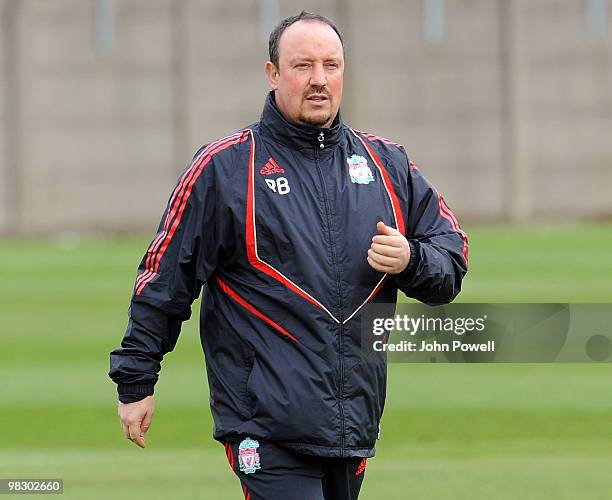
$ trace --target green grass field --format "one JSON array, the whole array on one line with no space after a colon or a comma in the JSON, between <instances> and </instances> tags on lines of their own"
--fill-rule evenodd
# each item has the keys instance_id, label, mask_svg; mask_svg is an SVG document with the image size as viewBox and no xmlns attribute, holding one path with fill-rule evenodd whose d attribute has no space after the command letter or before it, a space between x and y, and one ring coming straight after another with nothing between
<instances>
[{"instance_id":1,"label":"green grass field","mask_svg":"<svg viewBox=\"0 0 612 500\"><path fill-rule=\"evenodd\" d=\"M240 499L243 495L228 466L222 446L213 440L203 359L197 332L197 304L174 353L167 356L156 394L157 409L145 451L124 439L117 420L115 387L107 377L108 354L122 339L136 266L149 241L141 238L115 239L0 241L0 478L17 477L64 478L66 499ZM610 364L558 365L503 365L397 364L390 367L389 393L376 458L369 461L361 499L611 499L612 495L612 370ZM540 228L484 227L469 229L472 265L459 300L470 302L612 302L612 224Z\"/></svg>"}]
</instances>

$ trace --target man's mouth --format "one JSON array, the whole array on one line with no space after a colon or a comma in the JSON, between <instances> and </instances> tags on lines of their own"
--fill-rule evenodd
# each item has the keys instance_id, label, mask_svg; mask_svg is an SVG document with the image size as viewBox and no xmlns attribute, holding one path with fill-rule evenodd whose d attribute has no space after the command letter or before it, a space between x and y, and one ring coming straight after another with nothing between
<instances>
[{"instance_id":1,"label":"man's mouth","mask_svg":"<svg viewBox=\"0 0 612 500\"><path fill-rule=\"evenodd\" d=\"M324 94L312 94L306 98L307 100L315 102L323 102L329 100L328 96Z\"/></svg>"}]
</instances>

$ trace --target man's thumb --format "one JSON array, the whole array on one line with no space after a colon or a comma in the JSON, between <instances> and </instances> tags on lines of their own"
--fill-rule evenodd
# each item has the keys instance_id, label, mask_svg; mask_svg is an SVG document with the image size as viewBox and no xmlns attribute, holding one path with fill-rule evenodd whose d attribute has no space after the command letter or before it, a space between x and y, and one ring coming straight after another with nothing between
<instances>
[{"instance_id":1,"label":"man's thumb","mask_svg":"<svg viewBox=\"0 0 612 500\"><path fill-rule=\"evenodd\" d=\"M385 225L385 223L381 221L380 220L377 224L377 229L380 234L385 235L393 235L397 234L397 230L389 226Z\"/></svg>"}]
</instances>

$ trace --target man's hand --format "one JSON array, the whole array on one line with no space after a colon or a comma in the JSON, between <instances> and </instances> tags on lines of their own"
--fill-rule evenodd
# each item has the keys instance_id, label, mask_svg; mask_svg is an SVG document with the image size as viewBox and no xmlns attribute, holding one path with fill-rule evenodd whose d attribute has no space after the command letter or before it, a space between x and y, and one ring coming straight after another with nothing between
<instances>
[{"instance_id":1,"label":"man's hand","mask_svg":"<svg viewBox=\"0 0 612 500\"><path fill-rule=\"evenodd\" d=\"M154 396L148 396L137 402L126 404L119 402L118 408L118 412L121 423L123 435L142 448L146 448L145 435L151 425L152 419L154 412Z\"/></svg>"},{"instance_id":2,"label":"man's hand","mask_svg":"<svg viewBox=\"0 0 612 500\"><path fill-rule=\"evenodd\" d=\"M406 269L410 260L410 247L407 240L397 229L387 226L382 222L377 222L377 229L379 234L373 237L371 246L368 252L367 260L371 267L380 272L392 274L397 274Z\"/></svg>"}]
</instances>

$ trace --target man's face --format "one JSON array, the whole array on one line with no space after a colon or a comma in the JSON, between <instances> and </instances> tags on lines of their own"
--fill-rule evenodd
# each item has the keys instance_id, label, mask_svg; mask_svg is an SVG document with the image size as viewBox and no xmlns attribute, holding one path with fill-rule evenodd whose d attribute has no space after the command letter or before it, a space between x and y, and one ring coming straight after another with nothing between
<instances>
[{"instance_id":1,"label":"man's face","mask_svg":"<svg viewBox=\"0 0 612 500\"><path fill-rule=\"evenodd\" d=\"M285 117L292 122L320 127L330 127L339 109L342 96L344 63L343 50L339 37L331 27L324 23L316 21L298 21L284 31L279 42L279 68L275 67L269 60L266 64L266 71L271 87L275 92L276 104Z\"/></svg>"}]
</instances>

